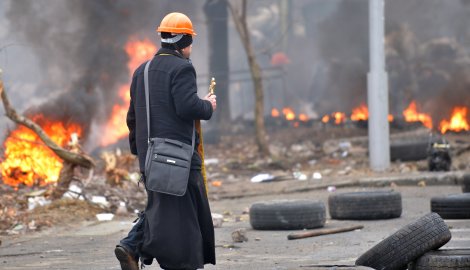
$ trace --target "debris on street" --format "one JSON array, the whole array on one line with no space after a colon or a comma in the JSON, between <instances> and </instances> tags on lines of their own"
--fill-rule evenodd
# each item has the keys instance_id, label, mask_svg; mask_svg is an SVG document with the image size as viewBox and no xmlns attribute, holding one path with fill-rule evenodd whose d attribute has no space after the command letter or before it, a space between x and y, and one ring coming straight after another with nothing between
<instances>
[{"instance_id":1,"label":"debris on street","mask_svg":"<svg viewBox=\"0 0 470 270\"><path fill-rule=\"evenodd\" d=\"M248 240L247 234L246 233L246 229L244 228L240 228L242 229L238 229L232 232L231 236L234 243L238 243L247 242Z\"/></svg>"},{"instance_id":2,"label":"debris on street","mask_svg":"<svg viewBox=\"0 0 470 270\"><path fill-rule=\"evenodd\" d=\"M212 217L213 224L215 228L219 228L223 226L222 225L224 221L224 216L220 214L215 213L211 213Z\"/></svg>"},{"instance_id":3,"label":"debris on street","mask_svg":"<svg viewBox=\"0 0 470 270\"><path fill-rule=\"evenodd\" d=\"M357 225L355 226L351 226L339 228L323 229L319 229L305 232L297 233L293 233L288 235L287 238L289 240L301 239L305 238L318 236L337 233L346 232L363 229L365 227L362 225Z\"/></svg>"}]
</instances>

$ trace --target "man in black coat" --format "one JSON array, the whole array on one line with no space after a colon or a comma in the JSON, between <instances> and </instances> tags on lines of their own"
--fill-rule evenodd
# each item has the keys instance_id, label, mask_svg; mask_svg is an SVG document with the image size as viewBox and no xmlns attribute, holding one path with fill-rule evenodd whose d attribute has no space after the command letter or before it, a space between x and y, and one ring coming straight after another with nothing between
<instances>
[{"instance_id":1,"label":"man in black coat","mask_svg":"<svg viewBox=\"0 0 470 270\"><path fill-rule=\"evenodd\" d=\"M195 144L187 190L184 196L173 196L147 190L148 198L147 207L126 238L122 239L115 252L123 270L137 270L139 257L144 264L151 264L155 258L163 269L197 269L208 263L215 264L214 231L204 181L201 171L203 158L198 151L200 133L196 132ZM209 93L201 100L197 94L196 72L189 58L192 51L192 39L195 34L190 20L186 15L179 13L170 13L162 21L158 29L162 40L162 47L156 54L149 67L150 137L168 138L191 145L194 122L200 120L209 120L216 108L216 96ZM131 152L138 156L140 170L143 175L148 142L147 119L144 80L145 62L134 73L130 90L131 100L126 123L130 129L129 140Z\"/></svg>"}]
</instances>

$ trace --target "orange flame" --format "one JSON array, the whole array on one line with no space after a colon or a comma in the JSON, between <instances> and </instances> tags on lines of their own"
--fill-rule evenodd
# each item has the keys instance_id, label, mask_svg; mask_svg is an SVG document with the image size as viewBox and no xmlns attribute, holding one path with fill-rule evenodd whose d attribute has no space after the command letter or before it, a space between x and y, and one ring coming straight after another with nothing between
<instances>
[{"instance_id":1,"label":"orange flame","mask_svg":"<svg viewBox=\"0 0 470 270\"><path fill-rule=\"evenodd\" d=\"M339 125L340 124L345 122L346 120L346 114L342 112L335 112L330 115L324 115L321 120L323 123L327 123L331 120L334 119L335 124Z\"/></svg>"},{"instance_id":2,"label":"orange flame","mask_svg":"<svg viewBox=\"0 0 470 270\"><path fill-rule=\"evenodd\" d=\"M410 104L403 112L404 118L405 116L405 121L410 122L420 122L426 127L430 129L432 129L433 126L432 119L428 114L420 113L417 112L417 106L415 101L412 101Z\"/></svg>"},{"instance_id":3,"label":"orange flame","mask_svg":"<svg viewBox=\"0 0 470 270\"><path fill-rule=\"evenodd\" d=\"M335 124L340 124L345 122L346 118L346 114L342 112L335 112L333 113L333 117L335 120Z\"/></svg>"},{"instance_id":4,"label":"orange flame","mask_svg":"<svg viewBox=\"0 0 470 270\"><path fill-rule=\"evenodd\" d=\"M366 105L365 104L361 104L360 106L353 109L352 111L351 120L354 121L363 121L368 120L368 109Z\"/></svg>"},{"instance_id":5,"label":"orange flame","mask_svg":"<svg viewBox=\"0 0 470 270\"><path fill-rule=\"evenodd\" d=\"M453 131L457 132L466 131L470 130L470 128L469 124L467 120L467 115L468 109L465 107L457 107L453 109L452 115L450 121L444 120L442 120L439 127L440 131L444 134L448 131Z\"/></svg>"},{"instance_id":6,"label":"orange flame","mask_svg":"<svg viewBox=\"0 0 470 270\"><path fill-rule=\"evenodd\" d=\"M300 116L298 117L300 121L305 122L309 121L308 120L308 116L305 114L302 113L298 115Z\"/></svg>"},{"instance_id":7,"label":"orange flame","mask_svg":"<svg viewBox=\"0 0 470 270\"><path fill-rule=\"evenodd\" d=\"M294 112L291 108L290 108L287 107L282 109L282 112L285 116L286 120L287 120L291 121L295 119L296 116Z\"/></svg>"},{"instance_id":8,"label":"orange flame","mask_svg":"<svg viewBox=\"0 0 470 270\"><path fill-rule=\"evenodd\" d=\"M368 107L364 104L361 104L360 106L353 109L351 116L351 120L354 121L364 121L368 120L369 115L368 111ZM394 120L394 116L391 114L388 115L388 120L389 122L393 122Z\"/></svg>"},{"instance_id":9,"label":"orange flame","mask_svg":"<svg viewBox=\"0 0 470 270\"><path fill-rule=\"evenodd\" d=\"M19 126L18 128L11 132L4 143L5 153L5 159L1 165L2 182L12 186L17 187L21 184L29 186L37 185L42 186L51 183L55 183L58 179L60 171L63 166L62 161L51 149L47 147L35 133L29 129L23 126ZM32 118L56 144L62 147L66 146L72 134L75 133L80 136L82 132L82 128L78 124L70 123L65 124L61 122L46 120L43 115L38 115Z\"/></svg>"},{"instance_id":10,"label":"orange flame","mask_svg":"<svg viewBox=\"0 0 470 270\"><path fill-rule=\"evenodd\" d=\"M278 110L275 108L274 107L271 111L271 116L276 118L280 116L280 114L279 110Z\"/></svg>"},{"instance_id":11,"label":"orange flame","mask_svg":"<svg viewBox=\"0 0 470 270\"><path fill-rule=\"evenodd\" d=\"M118 94L121 99L120 103L113 106L112 114L106 125L104 133L102 137L101 145L106 146L114 143L126 136L127 136L129 131L126 124L127 111L129 107L130 100L130 96L129 92L130 86L129 84L124 84L119 87ZM134 71L139 65L148 60L157 52L157 48L150 40L146 39L141 41L139 40L132 39L125 45L125 50L129 57L127 65L129 71L130 77Z\"/></svg>"}]
</instances>

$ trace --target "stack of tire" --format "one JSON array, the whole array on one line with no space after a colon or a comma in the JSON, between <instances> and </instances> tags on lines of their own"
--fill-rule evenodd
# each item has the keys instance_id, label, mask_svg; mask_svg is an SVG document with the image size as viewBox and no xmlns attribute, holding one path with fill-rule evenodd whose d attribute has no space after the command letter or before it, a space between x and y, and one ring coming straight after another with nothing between
<instances>
[{"instance_id":1,"label":"stack of tire","mask_svg":"<svg viewBox=\"0 0 470 270\"><path fill-rule=\"evenodd\" d=\"M428 252L413 262L408 265L408 270L425 270L429 269L438 270L448 270L457 269L459 270L470 269L470 249L456 249L452 250L441 250Z\"/></svg>"},{"instance_id":2,"label":"stack of tire","mask_svg":"<svg viewBox=\"0 0 470 270\"><path fill-rule=\"evenodd\" d=\"M361 265L383 270L391 270L406 269L409 263L414 262L422 257L427 251L436 250L448 242L451 238L451 234L449 229L445 223L439 215L435 213L430 213L424 216L400 229L396 232L383 240L367 251L356 260L356 265ZM441 269L439 268L418 268L417 269ZM460 268L464 270L469 268Z\"/></svg>"},{"instance_id":3,"label":"stack of tire","mask_svg":"<svg viewBox=\"0 0 470 270\"><path fill-rule=\"evenodd\" d=\"M468 194L461 194L432 198L431 201L431 213L426 215L402 228L373 247L358 258L355 264L384 270L403 269L407 267L410 270L435 270L470 269L470 249L437 250L451 240L451 233L443 218L462 219L466 219L470 218L470 193Z\"/></svg>"},{"instance_id":4,"label":"stack of tire","mask_svg":"<svg viewBox=\"0 0 470 270\"><path fill-rule=\"evenodd\" d=\"M440 270L461 269L470 269L470 249L455 249L453 250L440 250L428 252L426 253L415 261L409 264L408 269L413 270L436 269ZM457 194L431 198L431 212L437 213L444 219L470 219L470 193L465 193L461 194Z\"/></svg>"}]
</instances>

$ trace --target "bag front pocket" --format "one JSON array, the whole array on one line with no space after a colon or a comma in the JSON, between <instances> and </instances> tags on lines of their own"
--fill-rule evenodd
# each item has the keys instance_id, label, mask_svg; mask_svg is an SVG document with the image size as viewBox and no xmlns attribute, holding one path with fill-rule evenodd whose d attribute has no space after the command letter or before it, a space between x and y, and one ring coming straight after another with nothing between
<instances>
[{"instance_id":1,"label":"bag front pocket","mask_svg":"<svg viewBox=\"0 0 470 270\"><path fill-rule=\"evenodd\" d=\"M154 162L181 167L187 168L189 165L188 161L187 161L177 158L170 156L166 156L157 154L153 154L152 161Z\"/></svg>"},{"instance_id":2,"label":"bag front pocket","mask_svg":"<svg viewBox=\"0 0 470 270\"><path fill-rule=\"evenodd\" d=\"M148 177L146 180L146 187L148 190L177 196L183 196L186 192L189 175L190 164L186 161L172 157L163 156L154 153L148 169Z\"/></svg>"}]
</instances>

